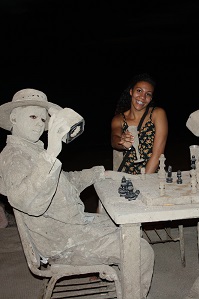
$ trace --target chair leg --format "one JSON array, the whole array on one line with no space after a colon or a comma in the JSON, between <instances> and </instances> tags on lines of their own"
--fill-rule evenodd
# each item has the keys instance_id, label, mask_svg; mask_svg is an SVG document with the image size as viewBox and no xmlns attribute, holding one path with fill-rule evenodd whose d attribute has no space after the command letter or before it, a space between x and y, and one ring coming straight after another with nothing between
<instances>
[{"instance_id":1,"label":"chair leg","mask_svg":"<svg viewBox=\"0 0 199 299\"><path fill-rule=\"evenodd\" d=\"M49 279L45 278L43 280L42 287L41 288L37 299L43 299L46 291L47 286Z\"/></svg>"},{"instance_id":2,"label":"chair leg","mask_svg":"<svg viewBox=\"0 0 199 299\"><path fill-rule=\"evenodd\" d=\"M179 231L179 240L180 244L181 258L182 265L185 267L186 266L185 257L185 249L184 238L183 225L179 225L178 227Z\"/></svg>"},{"instance_id":3,"label":"chair leg","mask_svg":"<svg viewBox=\"0 0 199 299\"><path fill-rule=\"evenodd\" d=\"M48 283L47 286L43 299L50 299L54 288L57 281L60 277L61 276L55 276L51 277L51 278Z\"/></svg>"}]
</instances>

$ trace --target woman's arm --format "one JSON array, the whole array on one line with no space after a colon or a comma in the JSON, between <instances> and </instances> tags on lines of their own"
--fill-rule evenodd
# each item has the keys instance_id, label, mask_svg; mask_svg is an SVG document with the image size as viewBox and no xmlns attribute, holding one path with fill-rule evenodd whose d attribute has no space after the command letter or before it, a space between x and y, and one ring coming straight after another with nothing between
<instances>
[{"instance_id":1,"label":"woman's arm","mask_svg":"<svg viewBox=\"0 0 199 299\"><path fill-rule=\"evenodd\" d=\"M153 147L152 152L152 154L147 164L145 169L146 173L154 173L157 169L158 168L160 155L164 153L165 148L168 135L168 123L167 116L165 110L159 107L157 107L153 112L152 116L152 120L155 126L155 135Z\"/></svg>"},{"instance_id":2,"label":"woman's arm","mask_svg":"<svg viewBox=\"0 0 199 299\"><path fill-rule=\"evenodd\" d=\"M117 115L113 117L111 124L111 144L113 148L119 151L123 151L128 149L132 146L133 142L133 137L131 133L127 130L127 131L123 133L122 127L123 121L122 115Z\"/></svg>"}]
</instances>

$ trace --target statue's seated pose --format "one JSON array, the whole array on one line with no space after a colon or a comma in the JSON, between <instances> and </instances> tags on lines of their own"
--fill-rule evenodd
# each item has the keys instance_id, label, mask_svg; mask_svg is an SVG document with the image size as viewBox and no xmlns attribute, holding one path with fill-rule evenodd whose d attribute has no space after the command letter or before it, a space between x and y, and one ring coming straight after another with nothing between
<instances>
[{"instance_id":1,"label":"statue's seated pose","mask_svg":"<svg viewBox=\"0 0 199 299\"><path fill-rule=\"evenodd\" d=\"M85 188L98 181L105 179L105 170L103 166L97 166L80 171L68 172L63 172L61 163L57 157L62 149L62 141L67 142L67 138L73 138L75 134L75 129L69 134L71 127L70 119L76 120L81 123L81 117L71 109L66 120L62 108L48 101L46 96L43 92L33 89L24 89L17 92L11 101L0 106L0 127L12 132L12 135L7 136L7 143L0 155L0 175L3 185L3 192L12 207L19 210L23 215L23 219L40 256L56 260L61 258L72 264L85 265L101 263L120 266L120 251L119 240L120 228L116 226L106 214L88 213L84 212L84 205L80 198L80 194ZM141 270L142 296L146 298L151 282L154 262L154 253L147 241L141 238ZM46 128L48 131L48 143L46 151L40 138ZM78 135L81 128L77 128ZM132 267L132 275L134 275Z\"/></svg>"}]
</instances>

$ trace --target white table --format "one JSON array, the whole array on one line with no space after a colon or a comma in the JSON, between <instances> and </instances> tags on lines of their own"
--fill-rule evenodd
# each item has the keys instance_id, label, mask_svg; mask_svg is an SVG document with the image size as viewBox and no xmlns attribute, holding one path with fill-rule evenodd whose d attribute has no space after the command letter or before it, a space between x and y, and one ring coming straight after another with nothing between
<instances>
[{"instance_id":1,"label":"white table","mask_svg":"<svg viewBox=\"0 0 199 299\"><path fill-rule=\"evenodd\" d=\"M176 190L172 192L166 187L165 193L170 192L168 199L165 195L165 200L162 204L153 206L151 203L151 199L154 195L154 201L157 202L158 195L161 203L162 198L159 194L159 179L157 174L146 175L145 179L140 175L135 176L111 171L108 174L109 178L95 184L95 189L102 205L113 220L117 224L121 226L121 254L122 276L122 281L123 299L141 299L140 284L140 232L141 224L147 222L152 222L184 219L199 218L199 191L193 195L191 192L191 187L184 186L176 186L176 182L174 179L173 188L171 184L168 188ZM130 201L129 200L119 196L118 189L121 183L122 176L129 177L135 186L139 186L140 194L136 200ZM183 204L173 203L173 195L177 198L183 198ZM181 196L181 190L186 187L186 196ZM147 195L151 205L146 204ZM188 171L183 173L187 175Z\"/></svg>"}]
</instances>

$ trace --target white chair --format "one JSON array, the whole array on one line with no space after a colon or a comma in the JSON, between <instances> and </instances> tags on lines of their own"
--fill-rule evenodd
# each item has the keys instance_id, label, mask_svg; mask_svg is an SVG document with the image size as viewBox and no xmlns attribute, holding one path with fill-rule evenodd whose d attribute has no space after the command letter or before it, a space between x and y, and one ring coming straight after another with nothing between
<instances>
[{"instance_id":1,"label":"white chair","mask_svg":"<svg viewBox=\"0 0 199 299\"><path fill-rule=\"evenodd\" d=\"M100 265L84 266L76 266L58 263L54 264L47 263L46 265L42 263L41 259L37 253L35 247L30 238L29 233L23 221L22 214L18 210L14 209L14 213L22 245L29 269L35 275L44 279L44 287L38 299L63 298L96 299L103 298L122 299L120 282L116 270L112 267L104 264ZM106 277L107 274L115 280L111 281L99 278L93 279L90 278L99 273L99 277Z\"/></svg>"}]
</instances>

